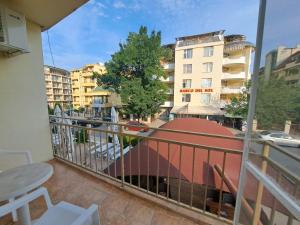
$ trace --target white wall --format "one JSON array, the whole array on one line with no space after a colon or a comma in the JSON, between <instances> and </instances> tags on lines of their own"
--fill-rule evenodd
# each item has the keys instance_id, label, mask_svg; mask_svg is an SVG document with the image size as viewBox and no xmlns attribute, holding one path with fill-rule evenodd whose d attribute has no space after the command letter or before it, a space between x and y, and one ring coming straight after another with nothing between
<instances>
[{"instance_id":1,"label":"white wall","mask_svg":"<svg viewBox=\"0 0 300 225\"><path fill-rule=\"evenodd\" d=\"M45 84L43 72L43 62L41 36L41 30L39 26L27 21L27 26L29 46L30 53L8 58L0 55L0 148L5 149L26 149L31 151L33 156L33 161L45 161L52 158L50 132L48 119L46 93L45 88ZM0 155L0 168L14 167L16 163L13 163Z\"/></svg>"}]
</instances>

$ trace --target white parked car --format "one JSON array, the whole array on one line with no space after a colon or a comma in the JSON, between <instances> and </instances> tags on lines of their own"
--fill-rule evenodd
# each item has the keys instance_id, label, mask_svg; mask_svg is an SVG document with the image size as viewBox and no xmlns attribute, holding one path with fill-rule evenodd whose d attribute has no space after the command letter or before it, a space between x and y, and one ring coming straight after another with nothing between
<instances>
[{"instance_id":1,"label":"white parked car","mask_svg":"<svg viewBox=\"0 0 300 225\"><path fill-rule=\"evenodd\" d=\"M259 138L273 142L278 145L294 147L300 147L300 140L296 139L285 133L281 131L263 131L258 134L258 136Z\"/></svg>"}]
</instances>

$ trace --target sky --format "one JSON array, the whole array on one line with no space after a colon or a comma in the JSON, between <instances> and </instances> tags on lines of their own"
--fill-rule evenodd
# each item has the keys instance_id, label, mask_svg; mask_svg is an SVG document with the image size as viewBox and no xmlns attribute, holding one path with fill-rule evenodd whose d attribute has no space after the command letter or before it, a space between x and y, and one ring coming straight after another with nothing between
<instances>
[{"instance_id":1,"label":"sky","mask_svg":"<svg viewBox=\"0 0 300 225\"><path fill-rule=\"evenodd\" d=\"M300 0L284 0L286 1L278 0L271 0L273 1L268 1L266 9L265 22L264 36L263 40L262 59L262 64L264 64L264 55L275 48L279 46L294 47L300 44L300 25L299 27L300 15L299 11L300 7Z\"/></svg>"},{"instance_id":2,"label":"sky","mask_svg":"<svg viewBox=\"0 0 300 225\"><path fill-rule=\"evenodd\" d=\"M114 52L118 51L120 42L125 42L129 32L137 32L141 25L147 26L149 31L154 30L162 32L162 44L174 43L176 37L191 35L220 30L226 30L225 34L242 34L246 35L248 41L255 43L259 0L90 0L90 1L54 26L46 32L42 33L44 61L46 65L53 65L48 42L48 34L54 60L54 66L70 70L82 67L86 64L99 62L103 63L109 60Z\"/></svg>"}]
</instances>

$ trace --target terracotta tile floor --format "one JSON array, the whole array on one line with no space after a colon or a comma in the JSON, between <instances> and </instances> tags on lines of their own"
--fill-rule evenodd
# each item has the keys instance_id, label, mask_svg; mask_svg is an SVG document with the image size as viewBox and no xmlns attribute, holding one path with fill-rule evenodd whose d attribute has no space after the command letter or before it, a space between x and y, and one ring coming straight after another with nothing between
<instances>
[{"instance_id":1,"label":"terracotta tile floor","mask_svg":"<svg viewBox=\"0 0 300 225\"><path fill-rule=\"evenodd\" d=\"M98 204L99 206L101 225L181 225L197 225L194 222L145 200L141 199L116 188L96 178L56 160L52 160L48 162L54 167L54 174L50 180L44 185L48 190L51 198L54 204L62 200L87 208L93 203ZM30 207L33 219L38 217L43 213L46 208L44 201L42 199L38 199L30 204ZM13 224L9 215L7 217L0 219L0 225L4 225Z\"/></svg>"}]
</instances>

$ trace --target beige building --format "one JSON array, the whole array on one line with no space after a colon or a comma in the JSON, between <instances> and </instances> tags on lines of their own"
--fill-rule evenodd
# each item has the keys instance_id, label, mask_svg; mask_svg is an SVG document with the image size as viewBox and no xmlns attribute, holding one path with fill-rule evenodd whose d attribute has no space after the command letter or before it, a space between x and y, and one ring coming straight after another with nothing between
<instances>
[{"instance_id":1,"label":"beige building","mask_svg":"<svg viewBox=\"0 0 300 225\"><path fill-rule=\"evenodd\" d=\"M2 6L19 13L18 18L25 18L23 24L23 29L26 39L20 40L29 46L25 55L20 51L18 55L11 55L6 52L0 52L0 101L2 105L0 113L0 148L11 150L27 150L31 152L34 162L45 161L53 158L51 143L51 139L49 121L47 109L47 100L43 66L42 42L41 33L60 21L86 2L86 0L68 0L63 2L55 0L40 0L26 1L11 0L7 1L0 1ZM1 156L0 161L2 170L9 167L16 166L21 158L8 159ZM22 36L19 34L18 39ZM14 36L14 39L18 36Z\"/></svg>"},{"instance_id":2,"label":"beige building","mask_svg":"<svg viewBox=\"0 0 300 225\"><path fill-rule=\"evenodd\" d=\"M97 84L96 79L93 79L93 73L96 72L100 74L102 74L105 72L105 68L103 64L97 63L95 64L89 64L80 69L75 70L71 71L72 89L73 103L73 107L76 109L80 107L88 108L91 107L92 103L92 99L93 95L92 91L97 87Z\"/></svg>"},{"instance_id":3,"label":"beige building","mask_svg":"<svg viewBox=\"0 0 300 225\"><path fill-rule=\"evenodd\" d=\"M64 108L72 105L72 92L71 81L70 72L66 70L59 68L45 65L44 67L44 71L46 87L46 91L48 104L50 107L54 107L56 102L57 103L61 104Z\"/></svg>"},{"instance_id":4,"label":"beige building","mask_svg":"<svg viewBox=\"0 0 300 225\"><path fill-rule=\"evenodd\" d=\"M298 73L295 69L299 68L299 60L298 60L300 49L300 43L296 46L291 48L283 46L279 46L278 48L271 51L266 55L264 71L265 79L268 80L274 71L274 75L278 75L282 77L287 77L287 80L290 80L292 84L294 82L298 82L299 78L297 78Z\"/></svg>"},{"instance_id":5,"label":"beige building","mask_svg":"<svg viewBox=\"0 0 300 225\"><path fill-rule=\"evenodd\" d=\"M246 82L251 78L250 68L251 62L251 54L254 49L253 45L247 41L244 35L234 35L224 36L224 31L214 32L177 38L175 46L170 45L166 47L174 48L175 53L174 62L165 63L164 67L170 76L163 81L168 83L172 94L162 107L162 109L173 114L187 114L195 116L201 116L224 115L223 109L226 104L230 102L231 97L240 95L245 87Z\"/></svg>"}]
</instances>

